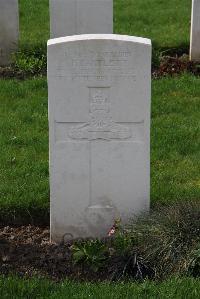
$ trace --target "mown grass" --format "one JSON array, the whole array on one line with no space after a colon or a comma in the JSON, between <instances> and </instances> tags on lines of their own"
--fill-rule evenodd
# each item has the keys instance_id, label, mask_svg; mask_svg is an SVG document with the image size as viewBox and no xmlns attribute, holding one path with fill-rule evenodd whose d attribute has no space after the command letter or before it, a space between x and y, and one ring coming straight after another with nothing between
<instances>
[{"instance_id":1,"label":"mown grass","mask_svg":"<svg viewBox=\"0 0 200 299\"><path fill-rule=\"evenodd\" d=\"M17 222L18 217L25 220L27 216L30 222L36 213L38 220L48 213L48 138L47 107L47 85L45 79L34 79L29 81L1 80L0 83L1 88L0 99L1 104L0 111L0 124L1 128L0 139L1 152L0 163L1 167L0 174L0 218L5 218L9 221L11 212L12 218Z\"/></svg>"},{"instance_id":2,"label":"mown grass","mask_svg":"<svg viewBox=\"0 0 200 299\"><path fill-rule=\"evenodd\" d=\"M157 48L187 48L189 41L190 24L191 0L125 0L114 0L114 29L115 33L126 34L152 38L153 46Z\"/></svg>"},{"instance_id":3,"label":"mown grass","mask_svg":"<svg viewBox=\"0 0 200 299\"><path fill-rule=\"evenodd\" d=\"M20 23L20 44L22 48L28 49L32 50L32 48L42 48L40 47L46 48L46 43L49 38L49 0L19 0Z\"/></svg>"},{"instance_id":4,"label":"mown grass","mask_svg":"<svg viewBox=\"0 0 200 299\"><path fill-rule=\"evenodd\" d=\"M154 202L168 202L172 200L181 200L186 199L199 198L200 194L200 136L200 79L191 75L185 75L175 78L169 78L153 81L152 109L151 148L151 197Z\"/></svg>"},{"instance_id":5,"label":"mown grass","mask_svg":"<svg viewBox=\"0 0 200 299\"><path fill-rule=\"evenodd\" d=\"M28 280L15 277L10 277L6 278L2 276L0 278L0 297L3 299L23 299L27 298L36 299L43 298L60 299L64 298L73 299L86 299L90 298L95 299L101 298L102 299L117 299L122 298L126 299L137 298L144 298L153 299L157 298L162 299L177 299L181 298L188 299L200 298L200 279L184 278L174 278L158 284L147 281L141 284L135 283L100 283L96 284L90 283L78 283L67 281L57 284L43 279L33 278Z\"/></svg>"},{"instance_id":6,"label":"mown grass","mask_svg":"<svg viewBox=\"0 0 200 299\"><path fill-rule=\"evenodd\" d=\"M28 222L40 219L48 224L49 196L48 173L48 131L47 108L47 84L45 78L37 78L24 81L10 80L0 80L0 104L0 142L1 150L0 163L1 167L0 174L0 220L20 222ZM200 166L200 121L200 78L189 75L185 75L178 77L153 80L151 144L151 204L169 203L176 200L193 199L200 197L200 182L199 178Z\"/></svg>"},{"instance_id":7,"label":"mown grass","mask_svg":"<svg viewBox=\"0 0 200 299\"><path fill-rule=\"evenodd\" d=\"M189 42L191 4L191 0L114 0L114 32L120 34L126 34L151 38L155 47L159 48L188 48ZM40 48L41 46L45 48L47 39L49 38L49 15L48 0L20 0L20 26L21 44L22 48Z\"/></svg>"}]
</instances>

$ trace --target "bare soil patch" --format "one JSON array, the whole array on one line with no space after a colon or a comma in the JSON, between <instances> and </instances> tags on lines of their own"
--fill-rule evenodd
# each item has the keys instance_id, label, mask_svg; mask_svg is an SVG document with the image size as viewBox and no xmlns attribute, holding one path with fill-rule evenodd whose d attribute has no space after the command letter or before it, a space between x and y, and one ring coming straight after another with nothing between
<instances>
[{"instance_id":1,"label":"bare soil patch","mask_svg":"<svg viewBox=\"0 0 200 299\"><path fill-rule=\"evenodd\" d=\"M72 254L70 248L73 243L59 244L50 243L50 232L49 227L42 228L30 225L12 228L14 227L7 226L0 229L0 274L6 274L14 273L20 276L26 276L30 277L36 275L47 277L57 281L65 278L69 278L81 280L87 280L94 281L103 280L109 277L110 274L107 268L101 273L96 273L86 267L81 265L74 265L72 258Z\"/></svg>"},{"instance_id":2,"label":"bare soil patch","mask_svg":"<svg viewBox=\"0 0 200 299\"><path fill-rule=\"evenodd\" d=\"M0 229L0 274L6 274L13 272L21 276L26 275L30 276L37 274L48 276L54 279L59 279L68 276L72 276L72 267L71 254L69 248L70 244L63 244L57 245L49 242L50 232L48 227L44 228L29 225L29 226L14 227L7 226Z\"/></svg>"},{"instance_id":3,"label":"bare soil patch","mask_svg":"<svg viewBox=\"0 0 200 299\"><path fill-rule=\"evenodd\" d=\"M200 73L200 62L195 62L189 61L189 59L188 55L183 54L180 58L178 55L170 56L164 56L161 58L159 67L157 67L153 68L152 74L154 78L158 78L163 77L169 75L171 76L180 74L186 72L191 73L199 77Z\"/></svg>"}]
</instances>

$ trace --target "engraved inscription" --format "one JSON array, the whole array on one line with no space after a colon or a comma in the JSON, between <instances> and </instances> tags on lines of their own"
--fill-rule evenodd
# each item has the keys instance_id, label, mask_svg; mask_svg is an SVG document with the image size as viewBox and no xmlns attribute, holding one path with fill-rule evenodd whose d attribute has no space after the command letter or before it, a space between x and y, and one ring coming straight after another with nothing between
<instances>
[{"instance_id":1,"label":"engraved inscription","mask_svg":"<svg viewBox=\"0 0 200 299\"><path fill-rule=\"evenodd\" d=\"M90 116L90 122L88 123L73 127L69 130L69 137L73 139L86 139L91 140L102 139L106 140L117 139L127 139L132 137L132 134L130 128L120 124L115 123L112 118L111 111L111 107L109 97L109 87L89 87L89 100L90 104L89 106L90 112L89 110Z\"/></svg>"},{"instance_id":2,"label":"engraved inscription","mask_svg":"<svg viewBox=\"0 0 200 299\"><path fill-rule=\"evenodd\" d=\"M96 53L92 51L90 51L83 53L73 53L73 57L71 61L71 70L72 80L77 79L92 80L90 79L103 80L108 80L110 76L115 80L122 78L127 79L131 79L135 82L136 77L133 70L130 66L129 60L131 57L131 53L127 51L127 52L118 51L106 52L98 52Z\"/></svg>"},{"instance_id":3,"label":"engraved inscription","mask_svg":"<svg viewBox=\"0 0 200 299\"><path fill-rule=\"evenodd\" d=\"M65 63L61 65L56 69L58 77L70 77L72 81L80 80L87 82L96 80L100 82L107 81L111 82L121 80L130 80L134 82L136 81L136 73L134 68L132 62L134 58L134 54L127 49L123 49L116 51L93 51L88 49L83 51L83 49L75 50L73 48L73 52L69 50L64 53L65 57L64 59Z\"/></svg>"}]
</instances>

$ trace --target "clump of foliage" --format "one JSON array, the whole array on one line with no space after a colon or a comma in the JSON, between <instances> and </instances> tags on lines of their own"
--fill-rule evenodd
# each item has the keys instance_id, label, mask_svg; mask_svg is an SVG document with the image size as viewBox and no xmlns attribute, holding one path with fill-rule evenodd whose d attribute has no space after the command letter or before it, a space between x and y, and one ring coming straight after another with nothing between
<instances>
[{"instance_id":1,"label":"clump of foliage","mask_svg":"<svg viewBox=\"0 0 200 299\"><path fill-rule=\"evenodd\" d=\"M39 48L32 48L22 49L15 54L13 58L13 66L16 73L20 73L25 76L42 75L46 75L47 65L47 63L46 48L42 47L37 47Z\"/></svg>"},{"instance_id":2,"label":"clump of foliage","mask_svg":"<svg viewBox=\"0 0 200 299\"><path fill-rule=\"evenodd\" d=\"M137 222L130 225L128 229L130 237L134 239L141 254L145 261L147 261L155 273L155 277L162 278L174 274L184 274L194 272L199 275L199 262L200 256L199 252L200 236L200 201L184 201L166 207L162 207L153 211L150 215L139 218Z\"/></svg>"},{"instance_id":3,"label":"clump of foliage","mask_svg":"<svg viewBox=\"0 0 200 299\"><path fill-rule=\"evenodd\" d=\"M141 281L147 278L153 278L153 271L146 262L141 255L138 249L137 243L135 237L127 229L123 229L118 223L115 234L110 241L109 247L110 253L110 266L111 280L120 280L128 278L133 278Z\"/></svg>"},{"instance_id":4,"label":"clump of foliage","mask_svg":"<svg viewBox=\"0 0 200 299\"><path fill-rule=\"evenodd\" d=\"M44 73L44 71L46 67L46 57L44 56L38 58L33 55L29 56L27 56L23 53L19 53L17 56L17 58L15 64L15 69L16 67L17 71L20 71L28 75L36 75Z\"/></svg>"},{"instance_id":5,"label":"clump of foliage","mask_svg":"<svg viewBox=\"0 0 200 299\"><path fill-rule=\"evenodd\" d=\"M87 266L92 269L95 273L96 272L102 268L105 264L106 261L108 257L108 249L105 244L101 241L97 239L98 240L88 240L79 243L77 242L73 245L72 246L72 251L74 263L83 264Z\"/></svg>"}]
</instances>

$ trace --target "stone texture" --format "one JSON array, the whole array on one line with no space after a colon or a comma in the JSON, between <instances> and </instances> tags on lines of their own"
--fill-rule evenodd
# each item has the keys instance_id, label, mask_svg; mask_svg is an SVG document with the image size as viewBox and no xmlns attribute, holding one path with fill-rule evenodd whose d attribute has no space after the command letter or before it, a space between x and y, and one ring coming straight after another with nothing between
<instances>
[{"instance_id":1,"label":"stone texture","mask_svg":"<svg viewBox=\"0 0 200 299\"><path fill-rule=\"evenodd\" d=\"M151 40L141 38L116 35L100 35L83 35L54 39L48 41L48 81L49 103L50 157L51 223L51 240L58 242L64 239L84 237L104 237L116 219L121 218L122 223L126 223L133 215L149 208L150 194L150 113L151 67Z\"/></svg>"},{"instance_id":2,"label":"stone texture","mask_svg":"<svg viewBox=\"0 0 200 299\"><path fill-rule=\"evenodd\" d=\"M195 61L200 61L200 0L192 0L192 10L191 25L191 29L190 46L190 60Z\"/></svg>"},{"instance_id":3,"label":"stone texture","mask_svg":"<svg viewBox=\"0 0 200 299\"><path fill-rule=\"evenodd\" d=\"M50 24L51 38L80 34L103 33L113 33L113 0L50 0Z\"/></svg>"},{"instance_id":4,"label":"stone texture","mask_svg":"<svg viewBox=\"0 0 200 299\"><path fill-rule=\"evenodd\" d=\"M19 21L18 4L18 0L0 0L0 66L4 66L8 65L11 61L11 54L16 51L18 42L19 30Z\"/></svg>"}]
</instances>

